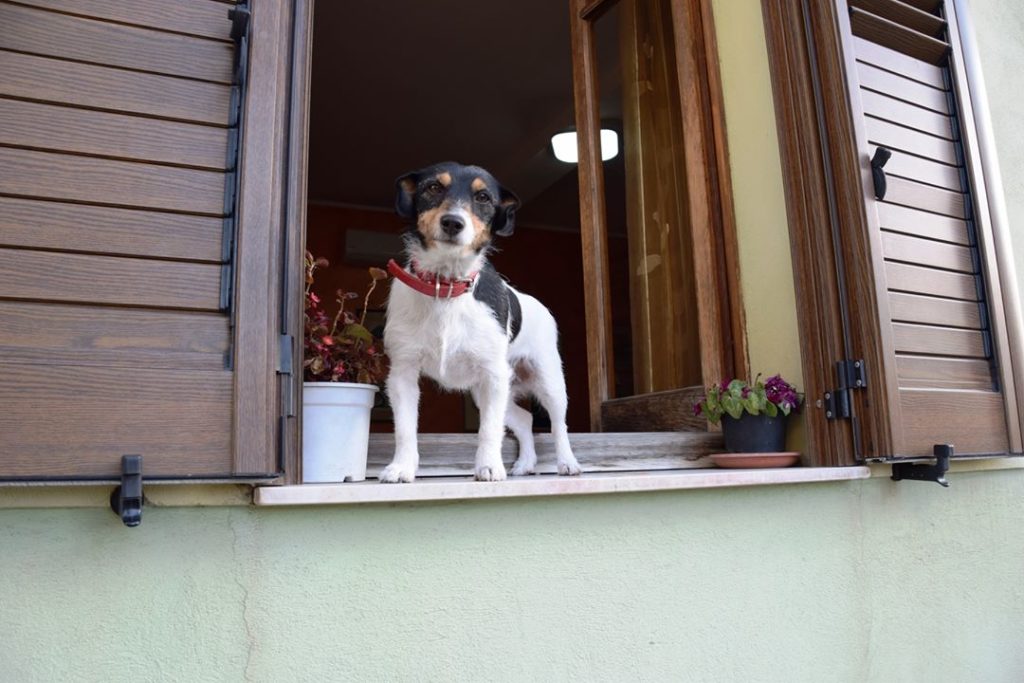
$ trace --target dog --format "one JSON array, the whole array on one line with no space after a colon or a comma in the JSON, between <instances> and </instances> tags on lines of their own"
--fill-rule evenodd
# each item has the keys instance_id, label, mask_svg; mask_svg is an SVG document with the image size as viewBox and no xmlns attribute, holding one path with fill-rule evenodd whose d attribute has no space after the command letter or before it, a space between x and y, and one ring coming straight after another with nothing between
<instances>
[{"instance_id":1,"label":"dog","mask_svg":"<svg viewBox=\"0 0 1024 683\"><path fill-rule=\"evenodd\" d=\"M481 414L474 468L477 481L502 481L508 476L500 453L506 425L519 441L519 455L511 469L511 475L533 474L537 461L530 413L515 401L532 394L549 413L559 475L576 475L582 471L571 449L566 424L567 395L562 363L557 346L558 329L551 312L536 299L511 288L487 260L494 236L512 236L519 199L483 168L446 161L402 176L396 180L396 213L413 224L405 234L405 266L392 259L387 268L394 277L386 310L384 343L391 365L385 388L394 413L395 451L393 460L378 477L384 483L413 482L419 463L417 440L420 375L427 375L445 390L469 391Z\"/></svg>"}]
</instances>

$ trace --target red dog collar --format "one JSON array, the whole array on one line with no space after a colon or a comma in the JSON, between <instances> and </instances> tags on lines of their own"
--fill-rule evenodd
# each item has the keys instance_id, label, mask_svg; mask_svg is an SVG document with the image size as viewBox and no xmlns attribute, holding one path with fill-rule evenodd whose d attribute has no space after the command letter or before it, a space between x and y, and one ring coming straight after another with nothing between
<instances>
[{"instance_id":1,"label":"red dog collar","mask_svg":"<svg viewBox=\"0 0 1024 683\"><path fill-rule=\"evenodd\" d=\"M444 278L440 278L434 274L419 272L413 264L413 273L408 272L393 259L387 263L387 270L404 284L423 294L437 298L455 298L471 290L478 273L474 272L465 278L457 280L451 280Z\"/></svg>"}]
</instances>

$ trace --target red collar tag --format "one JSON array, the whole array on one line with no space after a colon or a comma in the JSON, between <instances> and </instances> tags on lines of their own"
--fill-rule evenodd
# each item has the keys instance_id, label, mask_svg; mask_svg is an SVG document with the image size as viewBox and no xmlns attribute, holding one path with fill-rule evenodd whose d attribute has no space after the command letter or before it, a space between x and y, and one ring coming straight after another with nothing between
<instances>
[{"instance_id":1,"label":"red collar tag","mask_svg":"<svg viewBox=\"0 0 1024 683\"><path fill-rule=\"evenodd\" d=\"M448 299L460 296L471 290L477 276L477 272L471 273L466 279L452 280L437 277L435 274L419 272L413 265L413 273L408 272L393 259L388 261L387 268L388 272L409 287L423 294L437 298L443 298Z\"/></svg>"}]
</instances>

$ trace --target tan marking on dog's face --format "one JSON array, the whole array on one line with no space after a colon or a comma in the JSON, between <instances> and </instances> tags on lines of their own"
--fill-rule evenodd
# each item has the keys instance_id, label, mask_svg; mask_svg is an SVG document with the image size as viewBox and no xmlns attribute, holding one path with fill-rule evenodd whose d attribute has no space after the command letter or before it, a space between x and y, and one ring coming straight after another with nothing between
<instances>
[{"instance_id":1,"label":"tan marking on dog's face","mask_svg":"<svg viewBox=\"0 0 1024 683\"><path fill-rule=\"evenodd\" d=\"M487 189L487 185L485 181L478 177L473 180L471 186L471 190L475 193Z\"/></svg>"},{"instance_id":2,"label":"tan marking on dog's face","mask_svg":"<svg viewBox=\"0 0 1024 683\"><path fill-rule=\"evenodd\" d=\"M443 172L437 176L437 180L441 183L441 185L447 188L451 185L452 179L451 174L447 172Z\"/></svg>"},{"instance_id":3,"label":"tan marking on dog's face","mask_svg":"<svg viewBox=\"0 0 1024 683\"><path fill-rule=\"evenodd\" d=\"M491 240L490 228L474 214L471 214L471 221L474 232L474 238L468 248L468 252L477 252Z\"/></svg>"},{"instance_id":4,"label":"tan marking on dog's face","mask_svg":"<svg viewBox=\"0 0 1024 683\"><path fill-rule=\"evenodd\" d=\"M423 237L427 248L433 248L437 240L441 238L440 231L440 218L442 214L446 212L448 204L445 203L440 206L425 211L420 214L417 221L417 228L419 232Z\"/></svg>"}]
</instances>

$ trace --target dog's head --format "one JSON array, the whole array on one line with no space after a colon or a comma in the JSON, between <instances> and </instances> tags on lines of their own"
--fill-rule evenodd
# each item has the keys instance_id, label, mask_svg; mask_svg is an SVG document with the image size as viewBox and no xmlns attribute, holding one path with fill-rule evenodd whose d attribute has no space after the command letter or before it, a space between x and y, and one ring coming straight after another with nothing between
<instances>
[{"instance_id":1,"label":"dog's head","mask_svg":"<svg viewBox=\"0 0 1024 683\"><path fill-rule=\"evenodd\" d=\"M397 181L396 213L403 218L415 221L413 236L423 250L450 253L452 257L463 258L483 254L491 243L493 235L508 236L514 232L516 211L520 205L518 198L503 186L487 171L477 166L466 166L452 162L444 162L401 176Z\"/></svg>"}]
</instances>

